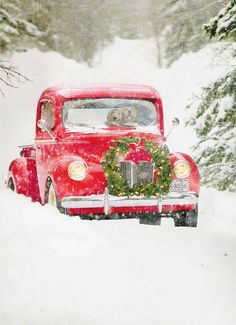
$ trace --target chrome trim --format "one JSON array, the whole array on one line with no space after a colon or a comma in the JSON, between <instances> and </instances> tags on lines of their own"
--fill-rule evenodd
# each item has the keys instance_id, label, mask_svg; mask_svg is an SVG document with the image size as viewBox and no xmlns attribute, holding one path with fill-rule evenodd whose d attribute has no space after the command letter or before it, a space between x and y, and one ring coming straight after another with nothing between
<instances>
[{"instance_id":1,"label":"chrome trim","mask_svg":"<svg viewBox=\"0 0 236 325\"><path fill-rule=\"evenodd\" d=\"M41 144L57 144L57 142L54 138L54 140L47 138L45 139L38 139L34 141L35 146L36 145Z\"/></svg>"},{"instance_id":2,"label":"chrome trim","mask_svg":"<svg viewBox=\"0 0 236 325\"><path fill-rule=\"evenodd\" d=\"M131 175L130 183L130 187L133 188L134 184L134 162L133 161L129 162L131 163L131 173L130 177Z\"/></svg>"},{"instance_id":3,"label":"chrome trim","mask_svg":"<svg viewBox=\"0 0 236 325\"><path fill-rule=\"evenodd\" d=\"M104 197L104 211L105 215L107 215L109 211L109 195L108 188L105 188Z\"/></svg>"},{"instance_id":4,"label":"chrome trim","mask_svg":"<svg viewBox=\"0 0 236 325\"><path fill-rule=\"evenodd\" d=\"M33 143L32 145L19 145L18 148L27 148L31 147L34 148L34 147Z\"/></svg>"},{"instance_id":5,"label":"chrome trim","mask_svg":"<svg viewBox=\"0 0 236 325\"><path fill-rule=\"evenodd\" d=\"M170 192L169 194L159 197L155 197L153 196L149 197L131 196L133 197L121 196L122 197L110 195L106 187L104 194L99 195L79 196L72 196L63 198L61 203L63 208L103 208L106 215L108 214L111 207L123 207L136 206L134 207L143 206L158 206L160 213L162 210L163 206L172 205L193 205L198 203L198 195L194 192Z\"/></svg>"}]
</instances>

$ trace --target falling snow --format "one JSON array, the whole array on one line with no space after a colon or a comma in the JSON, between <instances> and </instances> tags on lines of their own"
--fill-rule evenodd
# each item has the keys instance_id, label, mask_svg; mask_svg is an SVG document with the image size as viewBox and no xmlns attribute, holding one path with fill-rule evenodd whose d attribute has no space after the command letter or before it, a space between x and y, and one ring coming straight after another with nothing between
<instances>
[{"instance_id":1,"label":"falling snow","mask_svg":"<svg viewBox=\"0 0 236 325\"><path fill-rule=\"evenodd\" d=\"M77 217L71 218L62 215L50 206L41 206L22 196L18 196L6 189L0 189L0 221L1 257L0 280L0 323L4 325L94 324L177 325L232 325L236 323L235 301L236 283L234 279L236 270L236 233L235 194L202 188L200 196L199 213L199 225L196 229L182 228L175 228L171 219L163 219L161 227L140 225L137 220L83 221ZM17 145L33 143L35 124L35 110L39 94L46 88L55 84L76 84L96 82L127 82L153 85L159 90L164 102L166 125L166 132L170 127L172 117L179 116L182 120L182 125L172 133L168 140L171 150L182 151L192 154L190 147L195 141L191 128L184 128L185 108L190 96L225 74L225 58L222 62L214 55L219 45L211 45L196 53L186 54L169 69L158 69L153 59L154 40L123 41L117 38L99 57L92 68L64 58L56 53L42 53L35 49L13 56L14 63L34 82L24 84L18 89L5 89L6 98L1 98L0 121L1 142L0 171L0 183L2 188L9 163L18 155Z\"/></svg>"}]
</instances>

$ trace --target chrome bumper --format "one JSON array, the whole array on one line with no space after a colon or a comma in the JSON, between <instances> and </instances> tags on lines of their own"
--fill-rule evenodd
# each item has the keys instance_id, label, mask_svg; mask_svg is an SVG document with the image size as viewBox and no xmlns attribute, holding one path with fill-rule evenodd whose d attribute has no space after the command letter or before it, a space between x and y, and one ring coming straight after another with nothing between
<instances>
[{"instance_id":1,"label":"chrome bumper","mask_svg":"<svg viewBox=\"0 0 236 325\"><path fill-rule=\"evenodd\" d=\"M163 206L176 205L195 205L198 201L198 195L193 192L171 192L167 195L159 197L146 197L134 196L130 197L124 196L122 197L110 195L106 187L104 194L100 195L79 196L75 196L67 197L63 198L61 203L63 208L103 208L105 215L109 213L110 208L115 207L127 207L132 206L136 207L140 206L158 206L160 213Z\"/></svg>"}]
</instances>

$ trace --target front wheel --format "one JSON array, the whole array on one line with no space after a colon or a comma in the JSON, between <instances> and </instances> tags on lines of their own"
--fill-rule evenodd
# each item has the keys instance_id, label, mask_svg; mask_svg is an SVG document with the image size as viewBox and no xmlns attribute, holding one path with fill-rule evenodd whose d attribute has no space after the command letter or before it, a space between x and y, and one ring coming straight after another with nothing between
<instances>
[{"instance_id":1,"label":"front wheel","mask_svg":"<svg viewBox=\"0 0 236 325\"><path fill-rule=\"evenodd\" d=\"M52 181L49 179L47 183L46 198L46 203L51 205L57 208L61 213L66 214L66 209L62 207L61 202L58 198L55 191Z\"/></svg>"},{"instance_id":2,"label":"front wheel","mask_svg":"<svg viewBox=\"0 0 236 325\"><path fill-rule=\"evenodd\" d=\"M198 219L198 207L197 205L194 209L187 211L181 211L175 214L174 221L176 227L197 227Z\"/></svg>"}]
</instances>

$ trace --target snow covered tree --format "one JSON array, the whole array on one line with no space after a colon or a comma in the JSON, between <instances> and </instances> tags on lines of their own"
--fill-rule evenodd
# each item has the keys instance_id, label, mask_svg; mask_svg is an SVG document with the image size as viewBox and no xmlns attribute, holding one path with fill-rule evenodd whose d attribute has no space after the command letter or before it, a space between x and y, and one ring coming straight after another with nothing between
<instances>
[{"instance_id":1,"label":"snow covered tree","mask_svg":"<svg viewBox=\"0 0 236 325\"><path fill-rule=\"evenodd\" d=\"M216 187L221 190L228 189L232 191L236 191L236 71L228 74L212 85L204 89L203 100L198 101L191 105L191 109L194 110L193 116L188 122L189 125L193 125L198 138L198 142L194 147L195 158L200 168L203 183Z\"/></svg>"},{"instance_id":2,"label":"snow covered tree","mask_svg":"<svg viewBox=\"0 0 236 325\"><path fill-rule=\"evenodd\" d=\"M8 51L8 52L15 51L22 51L26 49L32 42L38 42L43 34L35 25L25 19L24 19L21 8L21 2L18 0L7 0L1 1L0 12L0 49L1 53ZM18 71L12 64L2 60L0 60L0 93L4 95L2 88L2 86L16 87L19 82L25 81L29 79Z\"/></svg>"},{"instance_id":3,"label":"snow covered tree","mask_svg":"<svg viewBox=\"0 0 236 325\"><path fill-rule=\"evenodd\" d=\"M197 51L207 43L209 43L209 39L204 38L202 34L202 24L218 12L224 0L220 0L208 2L204 0L168 0L164 1L152 0L148 0L151 1L152 12L150 12L151 21L155 32L155 36L157 41L158 51L161 52L161 59L157 60L164 66L169 66L183 54L187 52Z\"/></svg>"},{"instance_id":4,"label":"snow covered tree","mask_svg":"<svg viewBox=\"0 0 236 325\"><path fill-rule=\"evenodd\" d=\"M209 22L209 23L204 25L203 28L204 28L206 32L210 37L211 38L216 36L220 40L227 39L225 38L230 38L235 41L236 41L236 0L231 0L218 14L218 15L212 18Z\"/></svg>"},{"instance_id":5,"label":"snow covered tree","mask_svg":"<svg viewBox=\"0 0 236 325\"><path fill-rule=\"evenodd\" d=\"M24 46L25 42L29 42L33 40L37 40L43 33L33 24L23 18L22 12L20 9L20 4L21 4L19 0L6 0L1 2L0 11L0 48L1 52L7 51L18 50L24 50L23 46Z\"/></svg>"},{"instance_id":6,"label":"snow covered tree","mask_svg":"<svg viewBox=\"0 0 236 325\"><path fill-rule=\"evenodd\" d=\"M198 142L194 148L197 161L201 170L203 183L216 187L221 190L227 190L236 191L236 67L230 67L230 71L222 78L203 90L203 98L196 101L189 107L192 111L193 117L186 123L193 126L198 137ZM212 18L208 24L204 25L204 29L211 37L215 36L222 40L229 39L235 40L235 36L236 20L235 16L236 10L236 0L231 0L226 7L222 9L216 17Z\"/></svg>"}]
</instances>

